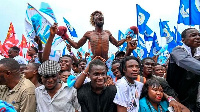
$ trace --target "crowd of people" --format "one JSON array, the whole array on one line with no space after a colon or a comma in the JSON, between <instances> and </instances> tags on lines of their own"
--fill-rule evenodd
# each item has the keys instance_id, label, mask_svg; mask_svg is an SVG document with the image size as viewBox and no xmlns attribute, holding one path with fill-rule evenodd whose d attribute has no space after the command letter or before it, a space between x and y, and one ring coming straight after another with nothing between
<instances>
[{"instance_id":1,"label":"crowd of people","mask_svg":"<svg viewBox=\"0 0 200 112\"><path fill-rule=\"evenodd\" d=\"M27 61L22 57L19 56L20 49L18 47L14 46L9 49L8 53L9 58L1 58L0 63L0 104L5 105L4 107L0 106L0 110L12 109L13 112L69 112L169 112L200 112L200 67L198 51L197 49L200 45L200 34L198 30L194 28L185 29L182 33L182 39L183 45L173 49L168 62L164 65L158 64L156 58L147 57L141 60L140 58L132 56L131 53L137 46L137 40L133 39L138 32L137 27L133 26L129 28L125 39L118 41L112 36L111 32L107 30L103 30L104 19L103 15L100 11L96 11L91 14L90 22L95 28L95 30L86 32L82 38L77 42L72 41L67 34L67 28L63 26L57 26L57 23L51 26L50 31L50 35L43 49L40 37L35 37L35 40L38 45L38 48L32 46L27 52L31 59ZM67 48L71 54L66 54L59 58L58 62L49 59L53 39L56 35L60 35L63 39L68 41ZM122 45L126 41L127 43L126 52L122 51L117 51L111 65L111 70L114 76L114 78L108 75L108 66L105 64L108 59L109 41L116 46ZM91 44L91 49L93 56L91 61L87 63L86 58L91 55L87 52L84 57L79 53L79 59L71 50L71 46L77 49L85 44L88 39Z\"/></svg>"}]
</instances>

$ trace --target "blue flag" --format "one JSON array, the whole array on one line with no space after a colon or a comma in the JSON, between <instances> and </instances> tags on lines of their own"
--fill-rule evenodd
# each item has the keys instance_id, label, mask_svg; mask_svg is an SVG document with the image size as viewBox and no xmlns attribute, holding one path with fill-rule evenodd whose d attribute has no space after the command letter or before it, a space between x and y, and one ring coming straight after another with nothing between
<instances>
[{"instance_id":1,"label":"blue flag","mask_svg":"<svg viewBox=\"0 0 200 112\"><path fill-rule=\"evenodd\" d=\"M175 38L176 40L176 36L174 32L172 30L172 36L166 38L166 42L168 45L168 52L171 53L173 49L173 48L177 46L176 42Z\"/></svg>"},{"instance_id":2,"label":"blue flag","mask_svg":"<svg viewBox=\"0 0 200 112\"><path fill-rule=\"evenodd\" d=\"M118 34L118 41L122 40L123 38L124 40L124 35L119 29ZM124 42L123 45L122 44L119 48L119 51L124 51L127 45L127 42Z\"/></svg>"},{"instance_id":3,"label":"blue flag","mask_svg":"<svg viewBox=\"0 0 200 112\"><path fill-rule=\"evenodd\" d=\"M153 37L151 36L150 36L153 32L146 24L146 29L144 35L144 40L147 41L153 41Z\"/></svg>"},{"instance_id":4,"label":"blue flag","mask_svg":"<svg viewBox=\"0 0 200 112\"><path fill-rule=\"evenodd\" d=\"M160 29L160 36L163 37L168 37L172 36L170 29L168 25L168 22L170 21L161 21L161 18L159 23Z\"/></svg>"},{"instance_id":5,"label":"blue flag","mask_svg":"<svg viewBox=\"0 0 200 112\"><path fill-rule=\"evenodd\" d=\"M141 59L142 59L146 58L148 53L145 43L141 37L139 35L138 38L138 46L137 44L138 48L137 53L140 58Z\"/></svg>"},{"instance_id":6,"label":"blue flag","mask_svg":"<svg viewBox=\"0 0 200 112\"><path fill-rule=\"evenodd\" d=\"M176 37L176 41L177 45L181 46L182 44L183 46L181 34L179 33L175 26L174 26Z\"/></svg>"},{"instance_id":7,"label":"blue flag","mask_svg":"<svg viewBox=\"0 0 200 112\"><path fill-rule=\"evenodd\" d=\"M165 52L168 48L168 44L167 44L159 50L157 54L156 52L156 55L160 55L160 54Z\"/></svg>"},{"instance_id":8,"label":"blue flag","mask_svg":"<svg viewBox=\"0 0 200 112\"><path fill-rule=\"evenodd\" d=\"M136 4L137 10L137 24L139 31L140 34L144 34L147 22L150 16L150 14L142 8L141 9L140 5Z\"/></svg>"},{"instance_id":9,"label":"blue flag","mask_svg":"<svg viewBox=\"0 0 200 112\"><path fill-rule=\"evenodd\" d=\"M65 23L69 31L71 36L74 37L78 37L75 30L65 18L63 17Z\"/></svg>"},{"instance_id":10,"label":"blue flag","mask_svg":"<svg viewBox=\"0 0 200 112\"><path fill-rule=\"evenodd\" d=\"M149 57L152 57L157 54L157 53L161 48L160 46L159 48L159 43L158 42L156 33L154 32L153 40L151 48L149 55Z\"/></svg>"},{"instance_id":11,"label":"blue flag","mask_svg":"<svg viewBox=\"0 0 200 112\"><path fill-rule=\"evenodd\" d=\"M157 63L158 63L162 65L166 64L167 60L167 57L163 55L159 55Z\"/></svg>"},{"instance_id":12,"label":"blue flag","mask_svg":"<svg viewBox=\"0 0 200 112\"><path fill-rule=\"evenodd\" d=\"M178 17L178 21L177 22L178 24L183 23L185 25L190 25L190 19L189 15L190 17L189 10L189 1L187 0L180 0L179 12ZM192 0L194 1L196 0Z\"/></svg>"},{"instance_id":13,"label":"blue flag","mask_svg":"<svg viewBox=\"0 0 200 112\"><path fill-rule=\"evenodd\" d=\"M134 50L132 52L134 57L136 57L137 59L138 55L137 52Z\"/></svg>"},{"instance_id":14,"label":"blue flag","mask_svg":"<svg viewBox=\"0 0 200 112\"><path fill-rule=\"evenodd\" d=\"M57 23L57 21L53 11L49 4L44 2L41 2L40 9L39 10L44 13L48 15Z\"/></svg>"},{"instance_id":15,"label":"blue flag","mask_svg":"<svg viewBox=\"0 0 200 112\"><path fill-rule=\"evenodd\" d=\"M200 1L198 0L191 0L191 4L190 8L191 12L190 17L191 15L190 19L191 17L191 25L200 25Z\"/></svg>"},{"instance_id":16,"label":"blue flag","mask_svg":"<svg viewBox=\"0 0 200 112\"><path fill-rule=\"evenodd\" d=\"M66 46L65 46L62 53L62 56L66 55Z\"/></svg>"}]
</instances>

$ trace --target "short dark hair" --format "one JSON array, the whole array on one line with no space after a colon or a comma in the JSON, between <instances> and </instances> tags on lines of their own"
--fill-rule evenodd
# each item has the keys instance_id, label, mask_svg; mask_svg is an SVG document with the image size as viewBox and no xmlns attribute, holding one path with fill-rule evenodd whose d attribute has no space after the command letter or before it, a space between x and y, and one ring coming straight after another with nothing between
<instances>
[{"instance_id":1,"label":"short dark hair","mask_svg":"<svg viewBox=\"0 0 200 112\"><path fill-rule=\"evenodd\" d=\"M181 33L181 37L184 38L186 38L186 34L188 30L194 29L196 28L188 28L186 29Z\"/></svg>"},{"instance_id":2,"label":"short dark hair","mask_svg":"<svg viewBox=\"0 0 200 112\"><path fill-rule=\"evenodd\" d=\"M20 48L16 46L14 46L9 49L19 52L20 50Z\"/></svg>"},{"instance_id":3,"label":"short dark hair","mask_svg":"<svg viewBox=\"0 0 200 112\"><path fill-rule=\"evenodd\" d=\"M78 65L79 64L82 62L86 62L87 63L86 59L81 59L78 61Z\"/></svg>"},{"instance_id":4,"label":"short dark hair","mask_svg":"<svg viewBox=\"0 0 200 112\"><path fill-rule=\"evenodd\" d=\"M161 85L157 79L148 79L144 85L142 89L142 90L141 94L140 99L144 97L146 97L148 99L149 98L148 93L148 87L151 86L155 87L156 85L157 87L161 86Z\"/></svg>"},{"instance_id":5,"label":"short dark hair","mask_svg":"<svg viewBox=\"0 0 200 112\"><path fill-rule=\"evenodd\" d=\"M20 65L19 64L15 59L11 58L4 58L0 60L0 64L2 64L11 71L15 70L19 70L20 69Z\"/></svg>"},{"instance_id":6,"label":"short dark hair","mask_svg":"<svg viewBox=\"0 0 200 112\"><path fill-rule=\"evenodd\" d=\"M142 67L143 66L145 61L149 59L153 61L154 62L155 62L153 58L149 57L144 58L141 62Z\"/></svg>"},{"instance_id":7,"label":"short dark hair","mask_svg":"<svg viewBox=\"0 0 200 112\"><path fill-rule=\"evenodd\" d=\"M140 69L141 65L141 64L139 59L133 56L127 56L123 59L122 64L122 69L125 70L126 70L126 62L130 60L134 60L138 62L139 66Z\"/></svg>"},{"instance_id":8,"label":"short dark hair","mask_svg":"<svg viewBox=\"0 0 200 112\"><path fill-rule=\"evenodd\" d=\"M63 55L63 56L59 58L59 63L61 59L61 58L66 57L67 57L71 58L72 62L73 62L73 61L72 57L69 55Z\"/></svg>"},{"instance_id":9,"label":"short dark hair","mask_svg":"<svg viewBox=\"0 0 200 112\"><path fill-rule=\"evenodd\" d=\"M30 47L37 53L38 53L38 49L36 47L32 46Z\"/></svg>"},{"instance_id":10,"label":"short dark hair","mask_svg":"<svg viewBox=\"0 0 200 112\"><path fill-rule=\"evenodd\" d=\"M112 65L118 63L121 65L118 67L118 69L123 77L124 75L122 68L122 60L116 59L114 61L113 59Z\"/></svg>"},{"instance_id":11,"label":"short dark hair","mask_svg":"<svg viewBox=\"0 0 200 112\"><path fill-rule=\"evenodd\" d=\"M94 59L96 60L91 61L89 65L89 72L91 72L92 67L95 66L100 65L101 66L105 66L106 69L106 66L104 62L98 59Z\"/></svg>"}]
</instances>

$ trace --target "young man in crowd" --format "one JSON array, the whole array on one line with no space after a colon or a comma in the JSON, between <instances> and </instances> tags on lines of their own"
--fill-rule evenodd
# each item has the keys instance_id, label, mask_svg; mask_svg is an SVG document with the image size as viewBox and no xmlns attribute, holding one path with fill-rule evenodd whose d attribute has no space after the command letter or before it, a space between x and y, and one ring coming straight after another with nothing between
<instances>
[{"instance_id":1,"label":"young man in crowd","mask_svg":"<svg viewBox=\"0 0 200 112\"><path fill-rule=\"evenodd\" d=\"M28 62L24 59L26 58L24 58L19 55L20 49L19 47L15 46L11 47L8 51L8 54L9 58L12 58L16 60L19 64L27 64Z\"/></svg>"},{"instance_id":2,"label":"young man in crowd","mask_svg":"<svg viewBox=\"0 0 200 112\"><path fill-rule=\"evenodd\" d=\"M29 80L23 77L21 77L20 72L20 66L17 61L11 58L5 58L0 60L0 99L9 103L13 105L17 111L18 112L36 112L36 108L35 93L35 85Z\"/></svg>"},{"instance_id":3,"label":"young man in crowd","mask_svg":"<svg viewBox=\"0 0 200 112\"><path fill-rule=\"evenodd\" d=\"M89 66L81 73L81 77L87 78L86 77L87 73L88 73L91 80L92 81L85 84L83 84L78 90L78 100L81 106L81 108L82 112L116 112L117 110L115 102L114 104L113 102L115 95L117 91L115 86L113 85L109 86L105 86L105 85L107 78L107 71L105 63L98 59L94 59L94 60L90 62Z\"/></svg>"},{"instance_id":4,"label":"young man in crowd","mask_svg":"<svg viewBox=\"0 0 200 112\"><path fill-rule=\"evenodd\" d=\"M198 61L195 57L197 49L200 45L200 34L198 30L194 28L187 28L181 33L183 45L178 47L174 48L170 55L169 65L168 66L167 77L166 79L171 87L178 93L178 98L181 103L187 107L192 111L200 112L200 99L197 99L197 95L198 91L199 93L198 88L200 80L200 61Z\"/></svg>"},{"instance_id":5,"label":"young man in crowd","mask_svg":"<svg viewBox=\"0 0 200 112\"><path fill-rule=\"evenodd\" d=\"M51 112L49 111L56 112L73 112L76 110L81 111L80 106L78 102L77 95L77 91L74 87L70 88L63 82L60 83L59 78L59 72L61 68L59 63L55 61L51 60L46 60L48 61L43 62L39 68L38 71L41 76L43 85L37 88L36 87L35 94L36 94L37 110L39 112Z\"/></svg>"}]
</instances>

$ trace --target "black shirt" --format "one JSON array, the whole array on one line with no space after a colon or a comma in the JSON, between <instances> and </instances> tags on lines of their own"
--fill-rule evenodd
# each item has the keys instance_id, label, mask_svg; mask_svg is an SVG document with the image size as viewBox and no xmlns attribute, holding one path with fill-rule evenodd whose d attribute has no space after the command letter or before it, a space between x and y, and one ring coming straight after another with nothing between
<instances>
[{"instance_id":1,"label":"black shirt","mask_svg":"<svg viewBox=\"0 0 200 112\"><path fill-rule=\"evenodd\" d=\"M101 94L96 94L96 93L92 91L90 82L89 82L85 84L79 89L78 88L77 94L78 100L81 106L81 108L82 112L116 112L117 110L116 104L113 101L115 97L115 95L117 91L116 87L113 85L104 88L104 89Z\"/></svg>"}]
</instances>

